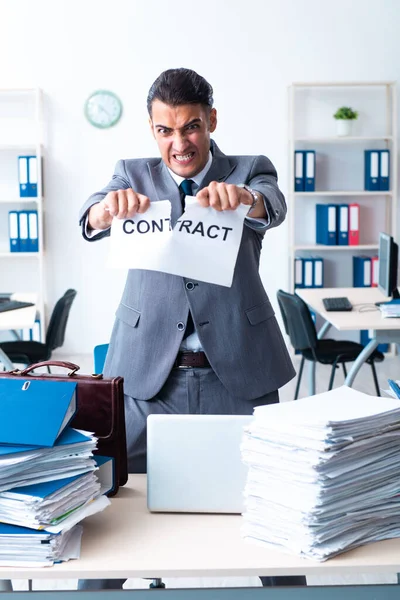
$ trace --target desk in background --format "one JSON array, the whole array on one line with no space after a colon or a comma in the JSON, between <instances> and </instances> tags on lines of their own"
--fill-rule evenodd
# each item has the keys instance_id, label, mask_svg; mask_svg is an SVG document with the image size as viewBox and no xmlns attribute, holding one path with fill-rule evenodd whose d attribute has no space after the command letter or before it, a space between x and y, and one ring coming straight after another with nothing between
<instances>
[{"instance_id":1,"label":"desk in background","mask_svg":"<svg viewBox=\"0 0 400 600\"><path fill-rule=\"evenodd\" d=\"M371 339L354 362L349 371L344 383L351 387L357 374L361 367L380 343L400 343L400 318L389 318L383 319L377 306L373 311L375 302L380 302L389 300L376 288L302 288L296 289L297 295L305 301L311 309L321 315L326 321L318 334L319 339L323 337L331 326L341 331L358 330L371 330ZM344 297L348 297L354 308L350 312L332 311L326 311L322 302L322 298L329 297ZM315 394L315 363L310 363L309 395ZM371 310L360 311L361 306L366 308L370 305Z\"/></svg>"},{"instance_id":2,"label":"desk in background","mask_svg":"<svg viewBox=\"0 0 400 600\"><path fill-rule=\"evenodd\" d=\"M42 569L9 567L0 568L0 579L20 579L156 578L171 577L225 577L275 575L336 575L368 573L395 573L400 571L400 539L389 540L361 547L322 563L289 555L245 542L241 539L240 530L242 519L240 515L149 513L146 504L146 475L130 475L128 485L122 488L106 510L85 520L83 533L81 558ZM386 585L382 586L347 586L296 588L222 588L195 590L126 590L123 597L138 600L150 598L149 594L163 594L164 600L253 600L264 598L284 600L312 600L317 598L325 600L391 599L400 594L398 586ZM57 592L52 594L57 600L70 599L94 600L99 592ZM100 592L108 600L121 598L120 591ZM18 593L1 594L2 600L19 600ZM46 600L46 592L40 591L37 597Z\"/></svg>"},{"instance_id":3,"label":"desk in background","mask_svg":"<svg viewBox=\"0 0 400 600\"><path fill-rule=\"evenodd\" d=\"M35 303L34 306L4 312L0 313L0 330L6 331L18 330L27 328L29 329L33 327L36 315L37 294L31 293L13 293L10 299ZM14 365L0 347L0 361L8 371L14 369Z\"/></svg>"}]
</instances>

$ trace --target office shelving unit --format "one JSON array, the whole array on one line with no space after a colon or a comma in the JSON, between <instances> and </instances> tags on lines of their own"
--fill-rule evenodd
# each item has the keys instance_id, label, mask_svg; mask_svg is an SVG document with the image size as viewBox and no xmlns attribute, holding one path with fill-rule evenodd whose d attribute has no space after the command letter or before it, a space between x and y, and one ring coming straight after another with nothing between
<instances>
[{"instance_id":1,"label":"office shelving unit","mask_svg":"<svg viewBox=\"0 0 400 600\"><path fill-rule=\"evenodd\" d=\"M293 83L289 88L289 149L290 171L288 201L289 207L289 289L294 290L294 258L317 255L324 257L325 275L325 287L352 287L352 255L363 254L371 256L377 254L379 231L386 231L396 238L397 228L397 102L395 82L341 82L313 83ZM320 203L348 203L357 202L360 206L360 246L327 246L315 243L315 204ZM384 149L390 149L390 191L364 191L364 149ZM308 149L316 150L316 192L294 192L294 151ZM333 115L337 108L343 105L351 106L360 113L353 125L355 131L354 135L343 137L335 136L335 122Z\"/></svg>"},{"instance_id":2,"label":"office shelving unit","mask_svg":"<svg viewBox=\"0 0 400 600\"><path fill-rule=\"evenodd\" d=\"M45 324L45 261L43 237L43 217L44 201L42 175L42 167L44 135L43 106L43 93L38 87L29 89L0 89L0 273L0 292L32 292L38 295L38 312L41 324L41 339L44 340ZM38 210L38 238L39 248L38 252L10 252L9 245L8 214L9 210ZM18 155L36 155L38 168L37 197L20 198L18 174Z\"/></svg>"}]
</instances>

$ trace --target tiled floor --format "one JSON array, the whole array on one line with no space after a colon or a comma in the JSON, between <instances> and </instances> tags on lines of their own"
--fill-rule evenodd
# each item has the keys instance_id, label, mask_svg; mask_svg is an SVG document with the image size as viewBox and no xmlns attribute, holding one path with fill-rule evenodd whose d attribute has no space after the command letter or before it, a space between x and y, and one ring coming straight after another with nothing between
<instances>
[{"instance_id":1,"label":"tiled floor","mask_svg":"<svg viewBox=\"0 0 400 600\"><path fill-rule=\"evenodd\" d=\"M169 588L202 587L224 587L247 586L259 586L261 581L256 577L239 577L235 578L167 578L163 580ZM314 585L373 584L397 582L397 574L391 574L383 575L366 573L358 575L308 577L308 585ZM400 358L396 356L387 358L383 363L376 365L381 388L386 388L387 378L400 379ZM33 589L76 589L76 580L42 580L38 578L33 581ZM373 389L371 371L368 366L364 366L354 384L354 388L369 394ZM80 365L82 373L91 373L93 369L92 357L88 355L68 356L59 355L54 359L67 360ZM326 391L330 372L329 368L318 364L317 369L316 383L317 393ZM286 385L280 392L281 401L293 400L295 385L295 379ZM148 588L149 580L139 579L128 579L124 587L129 589ZM24 580L13 580L13 586L15 590L28 590L28 582ZM304 372L300 393L300 397L307 396L308 373ZM343 381L343 372L338 370L334 386L342 385ZM299 362L298 357L294 357L294 363L297 370Z\"/></svg>"}]
</instances>

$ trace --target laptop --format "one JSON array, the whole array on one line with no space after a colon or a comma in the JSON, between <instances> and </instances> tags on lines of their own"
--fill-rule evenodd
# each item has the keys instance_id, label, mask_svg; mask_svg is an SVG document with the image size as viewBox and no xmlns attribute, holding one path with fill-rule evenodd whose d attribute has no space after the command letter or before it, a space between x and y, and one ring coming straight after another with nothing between
<instances>
[{"instance_id":1,"label":"laptop","mask_svg":"<svg viewBox=\"0 0 400 600\"><path fill-rule=\"evenodd\" d=\"M176 512L229 513L240 514L244 509L243 491L245 486L248 468L241 461L241 453L240 448L244 427L253 420L253 416L213 415L169 415L150 415L147 420L147 501L148 509L153 512Z\"/></svg>"}]
</instances>

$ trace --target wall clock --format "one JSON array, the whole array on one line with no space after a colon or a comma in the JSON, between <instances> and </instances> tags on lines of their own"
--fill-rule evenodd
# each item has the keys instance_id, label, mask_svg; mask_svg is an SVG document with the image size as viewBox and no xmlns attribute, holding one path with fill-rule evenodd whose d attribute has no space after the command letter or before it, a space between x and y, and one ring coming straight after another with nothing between
<instances>
[{"instance_id":1,"label":"wall clock","mask_svg":"<svg viewBox=\"0 0 400 600\"><path fill-rule=\"evenodd\" d=\"M108 128L114 126L119 120L122 114L122 103L118 96L111 91L103 90L98 90L91 94L87 100L84 108L85 116L92 125L99 128Z\"/></svg>"}]
</instances>

